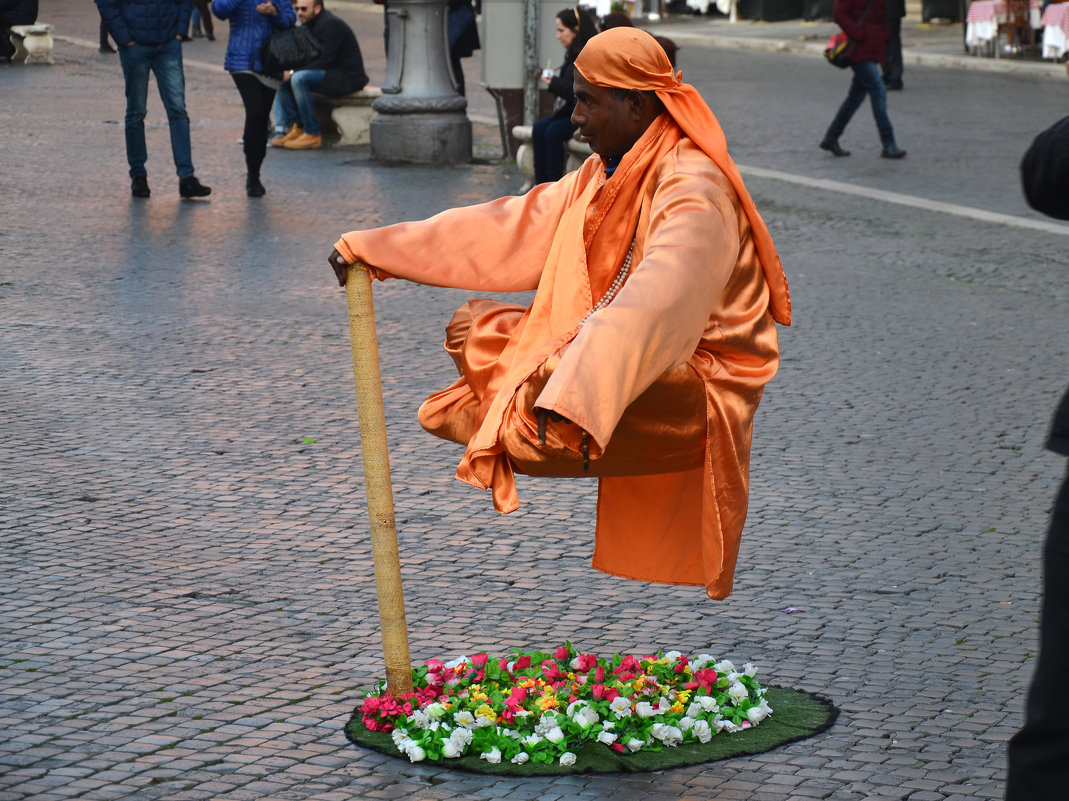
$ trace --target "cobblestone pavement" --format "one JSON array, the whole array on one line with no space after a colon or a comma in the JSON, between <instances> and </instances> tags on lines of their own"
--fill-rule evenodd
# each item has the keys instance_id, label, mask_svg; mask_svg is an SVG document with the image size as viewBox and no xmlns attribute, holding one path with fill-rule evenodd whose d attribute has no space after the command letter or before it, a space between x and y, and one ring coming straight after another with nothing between
<instances>
[{"instance_id":1,"label":"cobblestone pavement","mask_svg":"<svg viewBox=\"0 0 1069 801\"><path fill-rule=\"evenodd\" d=\"M827 733L762 755L655 774L522 780L481 777L366 752L347 743L341 731L360 689L380 678L380 646L343 299L323 260L338 232L505 194L520 183L514 166L484 163L448 168L376 165L363 149L268 155L263 202L244 197L238 96L225 74L187 68L197 171L214 189L210 202L179 202L160 105L150 106L150 201L132 202L123 176L122 97L113 59L61 40L54 68L3 70L0 92L23 112L0 116L0 700L0 801L266 799L710 799L748 801L899 799L930 801L1001 798L1005 740L1018 727L1035 642L1040 542L1063 461L1041 450L1051 411L1065 380L1068 307L1064 236L960 220L757 178L748 182L788 264L797 323L782 333L783 363L755 422L751 506L734 596L709 602L700 590L628 582L591 571L594 484L521 479L521 511L497 517L485 495L451 479L459 449L421 433L413 415L423 396L451 380L440 330L466 294L389 282L375 287L404 580L413 659L572 642L592 651L704 650L757 664L764 681L827 694L843 711ZM492 149L496 130L478 126L479 146Z\"/></svg>"}]
</instances>

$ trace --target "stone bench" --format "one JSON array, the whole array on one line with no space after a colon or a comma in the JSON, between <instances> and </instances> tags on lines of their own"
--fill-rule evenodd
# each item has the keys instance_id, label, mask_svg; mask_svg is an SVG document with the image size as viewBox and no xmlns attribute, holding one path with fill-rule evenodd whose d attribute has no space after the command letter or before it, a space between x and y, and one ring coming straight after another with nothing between
<instances>
[{"instance_id":1,"label":"stone bench","mask_svg":"<svg viewBox=\"0 0 1069 801\"><path fill-rule=\"evenodd\" d=\"M525 184L520 190L521 194L526 192L534 185L534 160L533 149L531 145L532 135L532 126L513 126L512 131L513 137L521 143L516 151L516 161L525 179ZM567 143L567 156L565 164L565 171L570 172L579 168L582 164L592 153L590 147L573 136Z\"/></svg>"},{"instance_id":2,"label":"stone bench","mask_svg":"<svg viewBox=\"0 0 1069 801\"><path fill-rule=\"evenodd\" d=\"M10 39L15 48L15 52L12 58L12 63L41 64L53 64L52 49L53 51L52 25L38 23L29 25L15 25L10 27Z\"/></svg>"},{"instance_id":3,"label":"stone bench","mask_svg":"<svg viewBox=\"0 0 1069 801\"><path fill-rule=\"evenodd\" d=\"M370 123L376 114L371 104L382 94L379 87L368 86L357 92L339 96L313 95L318 119L324 131L336 131L339 137L336 144L344 146L368 145L370 141Z\"/></svg>"}]
</instances>

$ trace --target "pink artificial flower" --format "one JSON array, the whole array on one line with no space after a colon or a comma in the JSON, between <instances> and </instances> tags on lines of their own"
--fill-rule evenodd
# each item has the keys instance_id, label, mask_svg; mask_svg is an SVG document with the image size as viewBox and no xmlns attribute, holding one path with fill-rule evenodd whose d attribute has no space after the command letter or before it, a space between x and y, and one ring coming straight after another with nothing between
<instances>
[{"instance_id":1,"label":"pink artificial flower","mask_svg":"<svg viewBox=\"0 0 1069 801\"><path fill-rule=\"evenodd\" d=\"M605 678L605 669L603 665L598 665L594 673L594 680L597 682L603 682Z\"/></svg>"},{"instance_id":2,"label":"pink artificial flower","mask_svg":"<svg viewBox=\"0 0 1069 801\"><path fill-rule=\"evenodd\" d=\"M561 660L566 659L569 654L568 648L562 645L556 650L555 655L556 659Z\"/></svg>"},{"instance_id":3,"label":"pink artificial flower","mask_svg":"<svg viewBox=\"0 0 1069 801\"><path fill-rule=\"evenodd\" d=\"M522 656L514 662L513 667L514 670L520 670L527 669L531 667L531 660L530 656Z\"/></svg>"},{"instance_id":4,"label":"pink artificial flower","mask_svg":"<svg viewBox=\"0 0 1069 801\"><path fill-rule=\"evenodd\" d=\"M475 667L480 669L485 667L489 656L485 653L481 653L472 657L472 662Z\"/></svg>"},{"instance_id":5,"label":"pink artificial flower","mask_svg":"<svg viewBox=\"0 0 1069 801\"><path fill-rule=\"evenodd\" d=\"M618 742L613 742L609 747L613 750L618 753L624 753L625 749L624 745Z\"/></svg>"},{"instance_id":6,"label":"pink artificial flower","mask_svg":"<svg viewBox=\"0 0 1069 801\"><path fill-rule=\"evenodd\" d=\"M596 666L597 662L597 657L592 654L582 654L577 657L578 668L577 669L583 672L588 672Z\"/></svg>"},{"instance_id":7,"label":"pink artificial flower","mask_svg":"<svg viewBox=\"0 0 1069 801\"><path fill-rule=\"evenodd\" d=\"M595 683L592 689L592 695L594 699L601 700L605 699L606 695L606 688L604 684L600 683Z\"/></svg>"}]
</instances>

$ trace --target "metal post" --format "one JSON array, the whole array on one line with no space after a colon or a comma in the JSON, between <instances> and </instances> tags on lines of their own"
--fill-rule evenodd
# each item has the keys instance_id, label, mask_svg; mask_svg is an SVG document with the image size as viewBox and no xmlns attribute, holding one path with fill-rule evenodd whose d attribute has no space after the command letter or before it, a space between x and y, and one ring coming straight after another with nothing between
<instances>
[{"instance_id":1,"label":"metal post","mask_svg":"<svg viewBox=\"0 0 1069 801\"><path fill-rule=\"evenodd\" d=\"M448 55L447 12L446 0L389 0L387 15L388 60L382 95L372 103L377 114L370 124L370 140L372 157L379 160L431 163L458 163L470 161L472 156L471 124L466 115L467 101L455 88Z\"/></svg>"}]
</instances>

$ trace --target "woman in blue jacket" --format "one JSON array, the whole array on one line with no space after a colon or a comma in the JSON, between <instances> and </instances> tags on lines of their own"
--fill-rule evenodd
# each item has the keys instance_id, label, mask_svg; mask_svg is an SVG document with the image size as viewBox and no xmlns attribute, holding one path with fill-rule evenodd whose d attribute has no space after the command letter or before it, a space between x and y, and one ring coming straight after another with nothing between
<instances>
[{"instance_id":1,"label":"woman in blue jacket","mask_svg":"<svg viewBox=\"0 0 1069 801\"><path fill-rule=\"evenodd\" d=\"M214 0L210 7L216 17L230 21L230 30L223 68L229 71L242 99L245 111L243 146L247 169L246 189L249 197L262 197L266 191L260 179L260 170L266 151L270 114L278 82L262 74L261 49L273 32L291 27L297 18L289 0L275 0L269 3L257 0Z\"/></svg>"}]
</instances>

